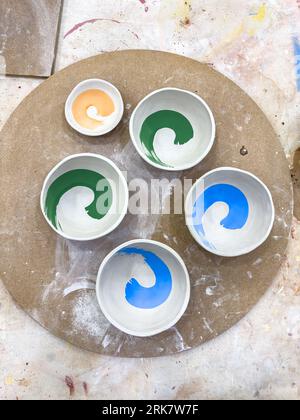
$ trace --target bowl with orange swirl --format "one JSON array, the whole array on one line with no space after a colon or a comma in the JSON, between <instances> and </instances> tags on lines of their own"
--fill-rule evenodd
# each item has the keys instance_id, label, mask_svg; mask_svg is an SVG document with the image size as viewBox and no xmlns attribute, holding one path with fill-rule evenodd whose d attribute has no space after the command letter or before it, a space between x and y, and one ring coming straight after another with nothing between
<instances>
[{"instance_id":1,"label":"bowl with orange swirl","mask_svg":"<svg viewBox=\"0 0 300 420\"><path fill-rule=\"evenodd\" d=\"M65 105L65 112L66 120L73 129L82 134L88 136L100 136L111 132L121 121L124 111L124 103L120 92L114 85L107 81L99 79L89 79L81 82L73 89L68 98Z\"/></svg>"}]
</instances>

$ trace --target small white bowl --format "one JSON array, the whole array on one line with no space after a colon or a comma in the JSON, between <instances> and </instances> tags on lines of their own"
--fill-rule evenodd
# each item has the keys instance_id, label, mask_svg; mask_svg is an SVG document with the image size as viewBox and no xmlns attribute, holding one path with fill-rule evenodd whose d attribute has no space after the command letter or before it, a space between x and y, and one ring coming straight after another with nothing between
<instances>
[{"instance_id":1,"label":"small white bowl","mask_svg":"<svg viewBox=\"0 0 300 420\"><path fill-rule=\"evenodd\" d=\"M98 275L96 289L98 302L104 315L115 327L126 333L134 336L145 337L156 335L170 328L176 324L185 312L190 298L190 286L189 275L183 260L173 249L161 243L150 240L134 240L123 244L115 249L105 258L100 267Z\"/></svg>"},{"instance_id":2,"label":"small white bowl","mask_svg":"<svg viewBox=\"0 0 300 420\"><path fill-rule=\"evenodd\" d=\"M233 257L246 254L254 250L266 241L272 230L275 218L275 211L271 193L264 183L251 173L234 168L223 167L213 170L204 175L197 181L189 192L185 203L186 223L194 239L206 250L220 256Z\"/></svg>"},{"instance_id":3,"label":"small white bowl","mask_svg":"<svg viewBox=\"0 0 300 420\"><path fill-rule=\"evenodd\" d=\"M90 79L81 82L73 89L68 98L65 105L65 113L66 119L70 126L81 134L88 136L100 136L111 132L120 122L124 113L124 103L120 92L115 86L105 80L97 79ZM91 104L88 112L91 112L91 117L100 118L104 123L95 129L85 128L78 123L74 117L73 112L73 105L78 96L89 90L99 90L107 94L113 101L115 109L111 115L103 117L97 113L97 108L95 108L94 104ZM94 109L90 108L94 106Z\"/></svg>"},{"instance_id":4,"label":"small white bowl","mask_svg":"<svg viewBox=\"0 0 300 420\"><path fill-rule=\"evenodd\" d=\"M193 167L201 162L207 155L210 151L214 143L216 131L215 121L212 112L209 107L203 99L194 93L188 91L175 88L165 88L156 91L148 95L138 104L131 117L130 122L130 133L131 139L137 151L144 160L153 166L163 170L174 171L185 170Z\"/></svg>"},{"instance_id":5,"label":"small white bowl","mask_svg":"<svg viewBox=\"0 0 300 420\"><path fill-rule=\"evenodd\" d=\"M42 189L40 201L42 211L46 220L55 232L67 239L81 241L93 240L105 236L117 228L127 213L129 194L126 180L122 173L114 163L105 157L100 155L86 153L67 157L56 166L46 178Z\"/></svg>"}]
</instances>

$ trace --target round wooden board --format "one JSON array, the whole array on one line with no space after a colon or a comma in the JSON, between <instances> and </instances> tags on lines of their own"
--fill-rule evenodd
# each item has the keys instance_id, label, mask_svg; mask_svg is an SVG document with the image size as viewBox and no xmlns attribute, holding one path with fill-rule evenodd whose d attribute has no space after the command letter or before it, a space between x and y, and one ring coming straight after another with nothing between
<instances>
[{"instance_id":1,"label":"round wooden board","mask_svg":"<svg viewBox=\"0 0 300 420\"><path fill-rule=\"evenodd\" d=\"M96 56L71 66L53 76L27 97L10 118L1 134L0 141L1 160L0 181L2 196L0 204L1 224L0 232L1 240L0 277L17 303L40 324L54 334L84 349L108 355L132 357L148 357L172 354L193 348L219 335L240 320L260 299L272 282L281 265L288 242L292 217L292 187L288 165L278 140L269 122L257 105L235 84L208 66L177 55L151 51L124 51ZM100 153L112 159L123 170L128 171L128 180L139 177L150 183L151 179L183 177L196 179L207 171L220 166L233 166L251 171L268 185L273 195L276 208L276 221L271 236L265 244L251 254L237 258L220 258L207 253L196 244L185 226L183 215L166 216L128 215L120 227L106 238L91 243L79 243L66 241L57 236L45 222L39 208L39 196L44 178L53 166L68 155L81 152ZM141 237L155 239L170 245L184 258L191 276L191 300L185 315L175 328L152 338L135 338L121 333L107 322L98 308L94 290L84 289L88 280L94 280L103 257L120 243ZM217 141L208 158L194 169L180 174L164 172L152 168L139 157L129 139L128 126L129 117L135 106L145 95L154 90L166 86L188 89L201 95L213 110L217 124ZM121 90L126 106L126 111L122 122L114 132L102 138L86 138L73 131L67 124L64 117L64 104L69 93L78 82L88 78L103 78L115 84ZM244 145L249 153L242 157L240 150Z\"/></svg>"}]
</instances>

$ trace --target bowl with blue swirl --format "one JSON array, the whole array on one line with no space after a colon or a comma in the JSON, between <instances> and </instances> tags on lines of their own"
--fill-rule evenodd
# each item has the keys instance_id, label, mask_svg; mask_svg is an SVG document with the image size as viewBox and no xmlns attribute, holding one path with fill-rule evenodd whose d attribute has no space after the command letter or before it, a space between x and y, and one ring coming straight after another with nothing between
<instances>
[{"instance_id":1,"label":"bowl with blue swirl","mask_svg":"<svg viewBox=\"0 0 300 420\"><path fill-rule=\"evenodd\" d=\"M116 248L105 258L100 267L98 274L96 288L97 298L101 309L106 318L118 329L130 335L142 337L153 336L171 328L180 320L188 305L190 297L190 283L188 271L182 258L171 248L159 242L148 240L134 240L125 243Z\"/></svg>"},{"instance_id":2,"label":"bowl with blue swirl","mask_svg":"<svg viewBox=\"0 0 300 420\"><path fill-rule=\"evenodd\" d=\"M207 103L198 95L193 92L171 87L154 91L144 98L136 107L131 117L129 126L131 139L139 155L149 164L162 170L171 171L185 170L193 167L200 163L209 153L215 141L216 127L213 114Z\"/></svg>"},{"instance_id":3,"label":"bowl with blue swirl","mask_svg":"<svg viewBox=\"0 0 300 420\"><path fill-rule=\"evenodd\" d=\"M194 184L187 196L185 206L186 223L194 239L206 250L217 255L225 257L237 257L252 252L266 241L272 230L275 218L275 211L272 196L267 186L257 177L252 173L235 168L221 167L207 173Z\"/></svg>"}]
</instances>

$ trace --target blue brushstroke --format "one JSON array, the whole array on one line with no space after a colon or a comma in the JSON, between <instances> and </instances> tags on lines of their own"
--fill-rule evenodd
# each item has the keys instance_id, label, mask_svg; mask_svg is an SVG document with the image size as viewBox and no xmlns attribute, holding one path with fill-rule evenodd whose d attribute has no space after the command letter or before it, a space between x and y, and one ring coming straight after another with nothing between
<instances>
[{"instance_id":1,"label":"blue brushstroke","mask_svg":"<svg viewBox=\"0 0 300 420\"><path fill-rule=\"evenodd\" d=\"M296 76L297 90L300 91L300 43L296 36L293 38L294 52L295 58L296 72Z\"/></svg>"},{"instance_id":2,"label":"blue brushstroke","mask_svg":"<svg viewBox=\"0 0 300 420\"><path fill-rule=\"evenodd\" d=\"M206 189L197 199L194 204L192 217L193 219L193 224L198 234L205 239L205 234L202 222L203 217L207 210L214 204L218 202L222 202L227 204L229 208L229 214L221 221L221 225L226 229L234 230L241 229L247 222L249 214L249 205L247 199L242 191L232 185L226 184L217 184ZM205 243L210 246L212 244Z\"/></svg>"},{"instance_id":3,"label":"blue brushstroke","mask_svg":"<svg viewBox=\"0 0 300 420\"><path fill-rule=\"evenodd\" d=\"M119 252L119 254L134 255L140 255L144 257L145 263L149 265L155 276L156 280L155 285L149 288L141 286L137 280L133 278L126 284L125 293L126 300L134 307L145 309L152 309L164 303L168 298L172 289L172 277L169 269L165 263L158 257L154 253L137 248L127 248Z\"/></svg>"}]
</instances>

